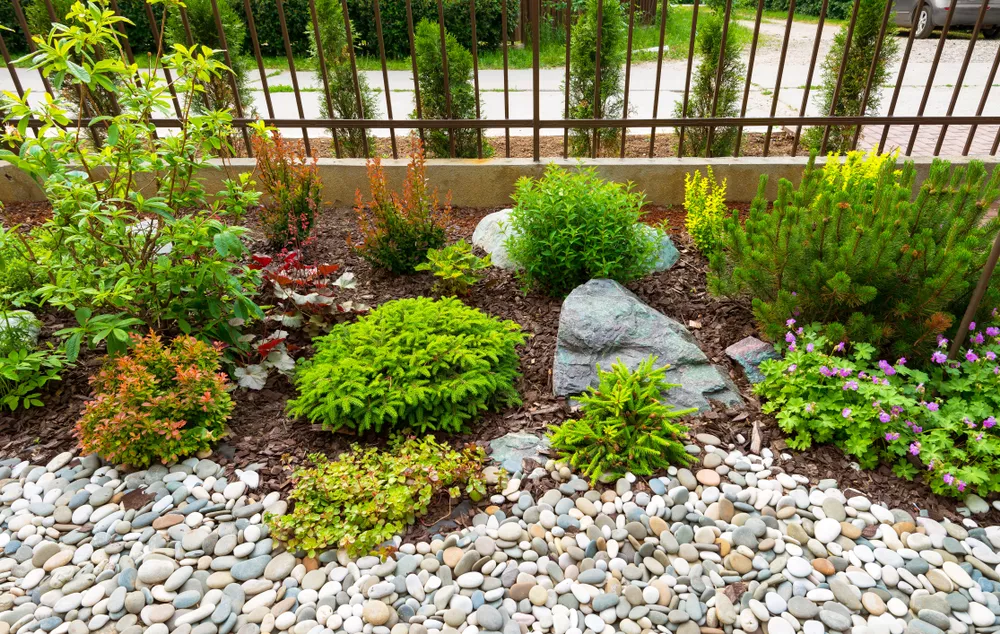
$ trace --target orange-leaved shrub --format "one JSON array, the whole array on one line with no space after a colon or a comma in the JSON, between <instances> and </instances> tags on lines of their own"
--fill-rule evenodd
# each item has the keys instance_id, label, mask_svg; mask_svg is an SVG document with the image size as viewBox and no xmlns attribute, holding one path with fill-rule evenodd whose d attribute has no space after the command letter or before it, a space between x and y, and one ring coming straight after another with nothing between
<instances>
[{"instance_id":1,"label":"orange-leaved shrub","mask_svg":"<svg viewBox=\"0 0 1000 634\"><path fill-rule=\"evenodd\" d=\"M143 338L133 334L133 348L126 354L107 359L100 371L91 380L96 397L87 402L76 429L81 447L86 453L96 453L108 461L143 468L154 462L168 463L207 449L225 434L225 424L232 412L233 402L227 390L227 376L219 370L220 348L188 336L179 336L166 346L157 335L152 333Z\"/></svg>"},{"instance_id":2,"label":"orange-leaved shrub","mask_svg":"<svg viewBox=\"0 0 1000 634\"><path fill-rule=\"evenodd\" d=\"M260 212L260 218L266 239L275 247L291 246L297 248L308 242L321 202L321 186L316 157L310 158L301 154L295 142L284 139L279 133L273 132L270 136L259 134L253 137L252 142L261 184L268 197Z\"/></svg>"},{"instance_id":3,"label":"orange-leaved shrub","mask_svg":"<svg viewBox=\"0 0 1000 634\"><path fill-rule=\"evenodd\" d=\"M437 190L429 187L426 177L426 162L423 147L420 143L411 155L401 195L391 192L379 158L371 159L368 164L371 198L365 201L359 189L356 194L355 209L363 241L353 246L362 257L374 266L397 274L412 273L417 265L427 260L427 251L445 246L445 225L450 214L450 205L447 200L442 208L439 203Z\"/></svg>"}]
</instances>

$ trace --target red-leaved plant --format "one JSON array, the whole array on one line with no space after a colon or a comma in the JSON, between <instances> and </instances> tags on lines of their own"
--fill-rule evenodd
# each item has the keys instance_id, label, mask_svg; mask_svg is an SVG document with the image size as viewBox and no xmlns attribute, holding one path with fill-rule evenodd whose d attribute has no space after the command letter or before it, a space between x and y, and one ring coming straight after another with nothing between
<instances>
[{"instance_id":1,"label":"red-leaved plant","mask_svg":"<svg viewBox=\"0 0 1000 634\"><path fill-rule=\"evenodd\" d=\"M427 250L442 247L445 243L445 225L451 210L447 197L443 208L439 204L437 189L429 188L426 176L426 162L422 145L418 142L408 164L402 195L390 191L380 160L376 157L368 162L368 178L370 182L371 196L369 200L364 199L359 189L356 194L355 209L363 241L353 246L360 255L374 266L399 274L414 272L416 266L427 259Z\"/></svg>"},{"instance_id":2,"label":"red-leaved plant","mask_svg":"<svg viewBox=\"0 0 1000 634\"><path fill-rule=\"evenodd\" d=\"M165 346L158 335L151 333L145 337L133 336L133 347L128 354L107 359L98 374L90 379L96 396L87 403L75 430L83 452L100 454L107 461L143 468L154 462L168 463L207 449L225 434L225 424L231 414L234 404L227 390L228 382L226 375L220 371L220 344L212 345L188 336L177 337L169 346Z\"/></svg>"},{"instance_id":3,"label":"red-leaved plant","mask_svg":"<svg viewBox=\"0 0 1000 634\"><path fill-rule=\"evenodd\" d=\"M285 139L276 131L269 136L262 133L253 137L252 142L256 157L261 185L268 197L261 209L260 217L266 238L274 247L301 247L309 242L311 230L321 203L321 187L316 158L303 157L295 143Z\"/></svg>"}]
</instances>

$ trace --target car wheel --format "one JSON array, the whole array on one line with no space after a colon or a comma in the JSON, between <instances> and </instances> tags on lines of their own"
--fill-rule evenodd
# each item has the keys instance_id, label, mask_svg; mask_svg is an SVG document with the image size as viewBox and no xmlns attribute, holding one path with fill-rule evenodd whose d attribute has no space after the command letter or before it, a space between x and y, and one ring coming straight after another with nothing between
<instances>
[{"instance_id":1,"label":"car wheel","mask_svg":"<svg viewBox=\"0 0 1000 634\"><path fill-rule=\"evenodd\" d=\"M1000 25L995 25L988 28L983 29L982 33L986 39L997 39L1000 35Z\"/></svg>"},{"instance_id":2,"label":"car wheel","mask_svg":"<svg viewBox=\"0 0 1000 634\"><path fill-rule=\"evenodd\" d=\"M916 30L914 36L919 39L925 39L930 36L934 28L933 22L932 22L930 9L925 6L921 8L921 10L917 22Z\"/></svg>"}]
</instances>

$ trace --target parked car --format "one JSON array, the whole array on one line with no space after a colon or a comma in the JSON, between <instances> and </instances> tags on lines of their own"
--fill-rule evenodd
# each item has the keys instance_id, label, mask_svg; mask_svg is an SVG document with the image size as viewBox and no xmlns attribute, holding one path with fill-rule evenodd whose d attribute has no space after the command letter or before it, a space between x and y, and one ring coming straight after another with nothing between
<instances>
[{"instance_id":1,"label":"parked car","mask_svg":"<svg viewBox=\"0 0 1000 634\"><path fill-rule=\"evenodd\" d=\"M915 38L928 38L935 28L943 26L951 6L951 0L895 0L895 20L897 26L909 28L913 25L913 16L917 6L921 8L916 24ZM956 0L955 13L951 21L951 27L972 27L976 24L983 0ZM987 0L989 3L982 27L983 34L990 39L1000 36L1000 0Z\"/></svg>"}]
</instances>

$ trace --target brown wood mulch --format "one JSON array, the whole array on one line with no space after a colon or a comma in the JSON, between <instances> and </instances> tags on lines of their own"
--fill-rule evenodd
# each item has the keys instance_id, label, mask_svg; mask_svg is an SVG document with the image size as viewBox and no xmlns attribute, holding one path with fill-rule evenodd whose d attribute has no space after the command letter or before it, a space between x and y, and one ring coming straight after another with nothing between
<instances>
[{"instance_id":1,"label":"brown wood mulch","mask_svg":"<svg viewBox=\"0 0 1000 634\"><path fill-rule=\"evenodd\" d=\"M757 332L747 303L711 296L706 290L707 263L684 232L684 211L676 207L650 207L645 220L657 224L666 219L682 257L672 269L649 276L628 286L646 303L688 327L708 357L730 375L749 404L742 411L709 411L688 420L692 433L707 431L745 452L760 446L793 456L790 461L777 463L787 471L808 476L812 482L835 477L843 487L863 491L873 500L914 512L924 508L931 516L956 518L956 500L935 496L924 483L901 480L886 467L864 472L849 466L853 461L834 446L820 446L801 453L787 450L773 417L763 414L743 373L724 353L726 347ZM486 415L466 433L448 437L453 443L484 443L514 430L543 434L547 426L571 415L565 400L551 396L551 373L561 301L535 293L524 293L513 273L492 268L466 301L485 312L518 322L530 337L521 350L521 377L518 387L525 403L520 407ZM308 463L309 453L336 455L354 442L380 442L374 437L359 438L331 433L284 415L285 403L295 390L286 378L274 375L262 391L235 391L236 408L229 426L232 432L213 457L230 469L260 464L263 490L289 491L292 468ZM38 463L75 446L74 426L89 391L87 378L100 364L100 355L90 352L45 394L46 407L0 415L0 456L17 456ZM359 238L351 209L325 209L317 221L316 240L308 249L307 259L336 264L356 275L357 288L343 292L343 298L373 306L392 299L431 294L432 279L426 274L396 277L374 270L348 247L347 238ZM469 239L480 218L493 209L454 209L448 231L450 240ZM4 225L16 218L30 225L41 209L13 204L0 211ZM66 325L65 314L42 314L46 334ZM453 510L446 499L437 500L427 517L434 519ZM1000 513L992 511L977 521L1000 522ZM427 524L417 524L410 538L423 536ZM253 215L248 220L252 235L259 236ZM308 354L308 339L300 338L301 354ZM466 516L475 510L467 505L457 510ZM253 246L261 253L267 250L259 239ZM745 213L747 205L737 205Z\"/></svg>"}]
</instances>

